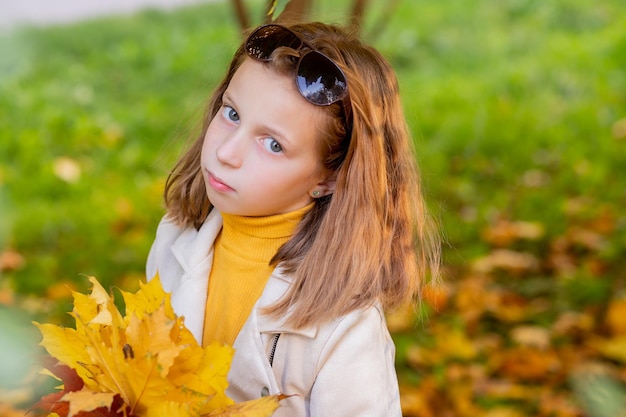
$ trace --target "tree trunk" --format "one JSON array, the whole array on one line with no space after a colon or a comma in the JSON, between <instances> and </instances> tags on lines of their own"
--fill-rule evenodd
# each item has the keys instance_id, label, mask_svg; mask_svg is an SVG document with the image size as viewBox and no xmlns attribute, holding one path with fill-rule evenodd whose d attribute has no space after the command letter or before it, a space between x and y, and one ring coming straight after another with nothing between
<instances>
[{"instance_id":1,"label":"tree trunk","mask_svg":"<svg viewBox=\"0 0 626 417\"><path fill-rule=\"evenodd\" d=\"M242 32L249 28L250 24L250 20L248 11L245 4L243 0L232 0L232 2L239 25Z\"/></svg>"},{"instance_id":2,"label":"tree trunk","mask_svg":"<svg viewBox=\"0 0 626 417\"><path fill-rule=\"evenodd\" d=\"M367 5L367 0L354 0L351 13L350 20L351 25L355 28L361 29L363 21L363 17L365 9Z\"/></svg>"},{"instance_id":3,"label":"tree trunk","mask_svg":"<svg viewBox=\"0 0 626 417\"><path fill-rule=\"evenodd\" d=\"M280 15L275 19L278 22L300 22L308 20L311 13L312 5L312 0L290 0L286 5L284 9Z\"/></svg>"}]
</instances>

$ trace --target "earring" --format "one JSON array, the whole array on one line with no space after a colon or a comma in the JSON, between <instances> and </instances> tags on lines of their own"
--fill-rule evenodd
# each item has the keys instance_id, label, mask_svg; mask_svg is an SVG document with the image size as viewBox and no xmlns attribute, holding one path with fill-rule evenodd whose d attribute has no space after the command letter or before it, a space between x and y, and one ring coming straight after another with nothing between
<instances>
[{"instance_id":1,"label":"earring","mask_svg":"<svg viewBox=\"0 0 626 417\"><path fill-rule=\"evenodd\" d=\"M314 198L316 198L320 196L320 191L318 190L316 190L312 192L311 195Z\"/></svg>"}]
</instances>

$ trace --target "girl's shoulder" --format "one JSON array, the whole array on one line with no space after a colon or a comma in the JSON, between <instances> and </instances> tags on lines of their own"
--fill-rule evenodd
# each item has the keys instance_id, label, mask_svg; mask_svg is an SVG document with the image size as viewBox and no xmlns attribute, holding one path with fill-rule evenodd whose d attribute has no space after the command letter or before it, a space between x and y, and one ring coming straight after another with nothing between
<instances>
[{"instance_id":1,"label":"girl's shoulder","mask_svg":"<svg viewBox=\"0 0 626 417\"><path fill-rule=\"evenodd\" d=\"M369 347L378 348L386 348L387 344L393 343L387 327L384 313L381 305L378 303L370 306L354 310L336 319L318 327L318 338L324 350L332 350L337 349L341 344L341 350L353 351L357 352ZM342 346L347 343L349 346Z\"/></svg>"},{"instance_id":2,"label":"girl's shoulder","mask_svg":"<svg viewBox=\"0 0 626 417\"><path fill-rule=\"evenodd\" d=\"M380 302L375 302L367 306L355 309L339 317L319 323L312 324L296 329L284 323L288 322L285 317L279 317L269 314L258 314L257 323L260 333L272 333L295 334L309 340L309 345L315 350L314 345L324 346L336 339L341 339L348 336L373 335L378 335L383 342L391 341L387 327L383 307ZM260 311L273 305L288 293L289 289L294 283L293 277L278 267L274 271L267 283L256 308Z\"/></svg>"}]
</instances>

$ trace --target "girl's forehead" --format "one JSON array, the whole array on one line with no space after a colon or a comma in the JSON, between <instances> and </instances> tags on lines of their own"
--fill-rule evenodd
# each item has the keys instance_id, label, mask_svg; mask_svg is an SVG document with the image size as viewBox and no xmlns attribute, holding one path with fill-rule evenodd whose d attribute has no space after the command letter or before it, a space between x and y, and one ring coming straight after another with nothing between
<instances>
[{"instance_id":1,"label":"girl's forehead","mask_svg":"<svg viewBox=\"0 0 626 417\"><path fill-rule=\"evenodd\" d=\"M266 104L269 106L273 104L282 104L286 107L297 107L300 111L313 114L319 117L325 114L323 107L309 103L301 94L297 89L295 76L283 73L273 68L270 64L258 62L250 59L245 59L233 76L226 90L226 94L236 94L249 100L256 100Z\"/></svg>"},{"instance_id":2,"label":"girl's forehead","mask_svg":"<svg viewBox=\"0 0 626 417\"><path fill-rule=\"evenodd\" d=\"M297 90L294 77L280 73L267 64L249 59L245 59L233 76L223 96L224 104L233 107L238 113L242 123L255 123L263 126L288 140L294 140L305 133L319 137L328 120L328 116L324 109L308 102Z\"/></svg>"}]
</instances>

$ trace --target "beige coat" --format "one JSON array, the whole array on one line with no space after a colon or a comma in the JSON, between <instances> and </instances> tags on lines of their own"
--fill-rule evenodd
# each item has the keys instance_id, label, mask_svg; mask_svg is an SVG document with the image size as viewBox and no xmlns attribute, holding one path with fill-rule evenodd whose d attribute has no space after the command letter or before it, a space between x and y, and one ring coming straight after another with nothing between
<instances>
[{"instance_id":1,"label":"beige coat","mask_svg":"<svg viewBox=\"0 0 626 417\"><path fill-rule=\"evenodd\" d=\"M270 278L262 295L235 341L235 353L229 375L228 395L237 402L257 398L263 395L281 393L293 396L281 401L281 405L275 413L276 417L401 417L398 386L394 365L395 349L387 328L381 309L377 306L355 311L323 325L301 329L288 328L277 321L259 313L259 308L271 304L283 295L290 284L290 279L277 268ZM218 210L213 210L200 230L180 228L165 219L161 221L147 263L147 276L149 280L158 272L165 290L172 293L172 305L177 314L185 317L185 323L197 340L201 342L209 273L212 263L214 241L223 224ZM276 334L280 334L271 365L270 358Z\"/></svg>"}]
</instances>

